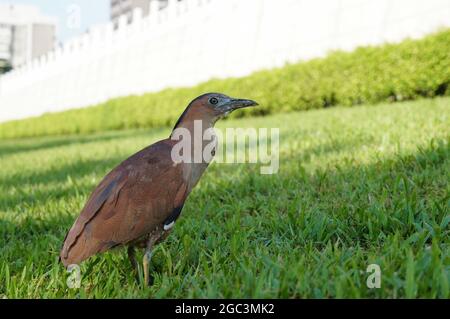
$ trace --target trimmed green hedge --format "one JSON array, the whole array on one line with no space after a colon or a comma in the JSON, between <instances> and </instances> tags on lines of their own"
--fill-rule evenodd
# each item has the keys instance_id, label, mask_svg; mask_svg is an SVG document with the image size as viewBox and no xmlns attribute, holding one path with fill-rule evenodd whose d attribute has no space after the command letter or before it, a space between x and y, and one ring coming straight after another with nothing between
<instances>
[{"instance_id":1,"label":"trimmed green hedge","mask_svg":"<svg viewBox=\"0 0 450 319\"><path fill-rule=\"evenodd\" d=\"M0 124L0 138L11 138L33 136L83 133L110 130L165 126L173 125L189 101L205 92L221 92L234 96L255 99L260 103L260 107L242 112L237 112L234 116L263 115L273 113L313 109L333 106L338 104L351 106L361 104L416 99L420 97L432 97L442 95L450 95L450 30L444 30L419 40L406 40L398 44L387 44L380 46L359 48L352 52L335 52L324 58L288 65L282 68L258 72L246 77L221 80L212 80L190 88L169 89L156 93L114 99L97 106L44 115L39 117Z\"/></svg>"}]
</instances>

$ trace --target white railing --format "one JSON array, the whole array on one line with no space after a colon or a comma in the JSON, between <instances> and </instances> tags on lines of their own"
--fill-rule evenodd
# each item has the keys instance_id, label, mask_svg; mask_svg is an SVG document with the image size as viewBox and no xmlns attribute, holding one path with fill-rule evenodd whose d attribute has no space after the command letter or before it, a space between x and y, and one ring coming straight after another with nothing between
<instances>
[{"instance_id":1,"label":"white railing","mask_svg":"<svg viewBox=\"0 0 450 319\"><path fill-rule=\"evenodd\" d=\"M361 45L398 41L406 37L420 37L441 27L450 27L450 0L302 0L185 0L180 2L172 0L164 11L152 10L149 16L143 18L137 10L132 24L127 25L125 17L121 17L117 31L111 24L96 27L89 33L65 43L63 47L0 77L0 121L21 118L78 107L89 106L115 97L156 91L169 87L190 86L209 79L245 75L260 69L277 67L286 63L325 55L329 50L340 49L349 50Z\"/></svg>"}]
</instances>

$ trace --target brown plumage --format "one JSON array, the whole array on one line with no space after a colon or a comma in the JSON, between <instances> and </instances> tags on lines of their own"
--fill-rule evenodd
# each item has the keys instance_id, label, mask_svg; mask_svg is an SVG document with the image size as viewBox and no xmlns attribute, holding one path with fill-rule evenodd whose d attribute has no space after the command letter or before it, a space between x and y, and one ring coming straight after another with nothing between
<instances>
[{"instance_id":1,"label":"brown plumage","mask_svg":"<svg viewBox=\"0 0 450 319\"><path fill-rule=\"evenodd\" d=\"M146 247L144 258L145 281L148 281L148 266L153 246L167 237L181 212L185 201L209 164L204 160L200 163L177 162L172 159L172 148L179 142L170 138L158 142L140 151L123 162L106 175L90 196L81 213L66 236L59 258L66 267L72 264L78 264L90 257L116 247L125 245L129 247L129 255L133 265L137 265L134 256L134 247ZM239 108L257 105L254 101L249 100L233 99L221 94L210 93L201 96L191 102L173 129L182 128L187 129L192 135L192 145L198 137L194 136L194 121L201 121L203 130L213 127L218 119ZM202 151L208 141L201 140Z\"/></svg>"}]
</instances>

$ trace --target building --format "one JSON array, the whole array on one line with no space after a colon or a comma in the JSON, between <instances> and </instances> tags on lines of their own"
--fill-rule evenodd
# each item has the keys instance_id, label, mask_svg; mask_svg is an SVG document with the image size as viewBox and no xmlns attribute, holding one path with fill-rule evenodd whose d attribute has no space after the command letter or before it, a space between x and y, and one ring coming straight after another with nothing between
<instances>
[{"instance_id":1,"label":"building","mask_svg":"<svg viewBox=\"0 0 450 319\"><path fill-rule=\"evenodd\" d=\"M151 5L149 4L154 1L159 3L158 7L160 11L168 5L168 0L112 0L110 5L111 9L110 15L111 19L117 29L119 17L123 15L127 15L129 24L132 20L132 14L134 9L138 8L142 10L143 16L147 16L149 14Z\"/></svg>"},{"instance_id":2,"label":"building","mask_svg":"<svg viewBox=\"0 0 450 319\"><path fill-rule=\"evenodd\" d=\"M0 4L0 59L6 61L14 67L24 64L54 49L55 41L56 23L55 19L43 15L37 7L26 5L18 5Z\"/></svg>"}]
</instances>

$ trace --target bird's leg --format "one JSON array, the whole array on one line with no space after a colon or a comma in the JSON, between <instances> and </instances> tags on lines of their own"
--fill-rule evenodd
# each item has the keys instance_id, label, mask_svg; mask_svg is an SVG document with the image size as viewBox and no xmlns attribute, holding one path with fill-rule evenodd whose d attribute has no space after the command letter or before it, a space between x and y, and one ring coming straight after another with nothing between
<instances>
[{"instance_id":1,"label":"bird's leg","mask_svg":"<svg viewBox=\"0 0 450 319\"><path fill-rule=\"evenodd\" d=\"M127 251L128 257L133 268L138 272L138 263L136 258L135 249L133 246L128 246Z\"/></svg>"},{"instance_id":2,"label":"bird's leg","mask_svg":"<svg viewBox=\"0 0 450 319\"><path fill-rule=\"evenodd\" d=\"M150 285L150 281L149 270L150 263L152 255L152 250L147 248L144 254L143 259L144 278L145 283L146 285Z\"/></svg>"},{"instance_id":3,"label":"bird's leg","mask_svg":"<svg viewBox=\"0 0 450 319\"><path fill-rule=\"evenodd\" d=\"M153 248L155 244L161 237L163 233L163 231L159 229L157 229L152 233L150 235L147 244L143 259L143 263L144 275L145 283L150 286L150 282L149 267L153 252Z\"/></svg>"}]
</instances>

